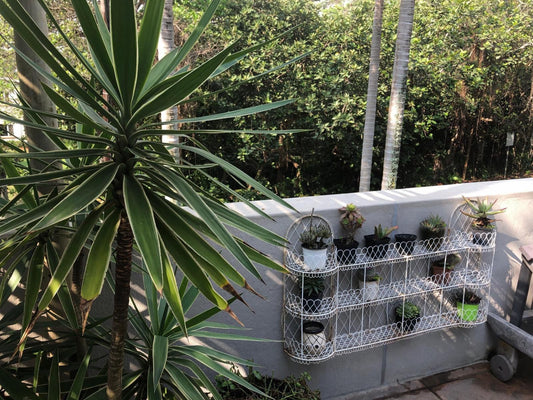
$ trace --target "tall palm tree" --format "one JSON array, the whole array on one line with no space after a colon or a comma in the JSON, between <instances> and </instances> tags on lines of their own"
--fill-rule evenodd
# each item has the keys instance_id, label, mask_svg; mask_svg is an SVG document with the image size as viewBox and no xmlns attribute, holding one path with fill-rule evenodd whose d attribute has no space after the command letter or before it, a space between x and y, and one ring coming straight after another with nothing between
<instances>
[{"instance_id":1,"label":"tall palm tree","mask_svg":"<svg viewBox=\"0 0 533 400\"><path fill-rule=\"evenodd\" d=\"M364 133L361 160L361 165L359 191L370 191L373 150L374 133L375 129L376 107L377 100L380 57L381 47L381 37L384 0L375 0L372 32L371 51L370 57L369 76L365 117Z\"/></svg>"},{"instance_id":2,"label":"tall palm tree","mask_svg":"<svg viewBox=\"0 0 533 400\"><path fill-rule=\"evenodd\" d=\"M160 60L175 49L174 34L175 36L174 25L173 0L165 0L165 3L163 15L158 46L158 57ZM166 110L163 110L160 117L163 122L174 121L178 118L178 106L173 106ZM178 143L179 137L175 135L164 135L162 138L163 142L173 144ZM174 124L163 125L161 129L170 130L174 130L178 129L177 123L172 123ZM175 148L170 151L176 159L178 155Z\"/></svg>"},{"instance_id":3,"label":"tall palm tree","mask_svg":"<svg viewBox=\"0 0 533 400\"><path fill-rule=\"evenodd\" d=\"M88 43L90 58L72 44L43 0L37 0L84 71L78 71L40 29L18 0L0 0L0 14L53 73L34 62L19 48L14 49L41 77L42 88L61 113L41 111L25 104L12 104L28 113L32 120L25 121L5 113L0 115L5 120L34 128L53 142L60 150L48 150L31 146L29 152L22 152L16 147L0 155L5 162L18 162L28 173L0 179L0 185L10 185L18 194L2 208L4 218L0 223L0 235L9 237L0 244L1 265L24 254L29 254L31 261L27 268L33 282L26 290L25 309L34 310L32 317L24 319L19 350L23 350L25 340L39 316L46 312L82 251L88 251L81 291L83 313L85 322L93 302L102 289L113 251L115 255L113 316L108 363L107 395L109 399L121 399L124 343L126 337L133 250L137 249L156 292L162 294L183 331L187 335L187 323L172 265L176 265L190 283L217 307L233 315L228 302L216 289L221 289L241 300L233 284L255 292L235 266L239 265L260 279L255 262L283 272L283 267L229 232L227 225L272 245L284 245L284 239L249 221L213 198L188 178L192 172L218 183L208 172L219 167L237 180L252 187L267 197L287 206L285 202L255 180L207 150L193 137L195 133L227 133L201 128L203 122L244 116L281 107L291 101L279 101L223 113L186 119L178 122L195 124L195 128L163 131L161 125L178 121L159 122L156 115L169 107L194 100L194 93L205 81L227 70L250 52L268 43L236 52L234 43L199 66L186 66L176 71L211 19L220 0L213 0L186 43L157 62L155 58L165 0L147 0L141 22L137 22L134 0L110 0L108 28L95 0L71 0ZM52 193L38 196L35 206L22 214L20 208L25 195L44 182L61 183ZM52 228L67 237L67 245L59 261L53 248L30 244L45 239ZM181 136L182 140L176 146L188 161L177 165L159 139L164 133ZM34 159L46 163L46 168L36 169L28 166ZM50 269L51 278L43 283L46 274L34 272L44 266ZM44 116L60 122L59 127L48 124ZM231 262L220 253L223 247L231 257ZM235 190L223 188L244 201ZM261 210L247 201L250 206L263 215ZM102 94L102 89L110 95L108 100Z\"/></svg>"},{"instance_id":4,"label":"tall palm tree","mask_svg":"<svg viewBox=\"0 0 533 400\"><path fill-rule=\"evenodd\" d=\"M16 55L16 62L19 78L19 84L20 92L26 103L33 108L48 112L55 112L55 107L42 88L40 83L43 79L39 73L20 55ZM42 31L44 35L48 35L48 27L46 19L46 15L39 3L31 0L21 0L21 4L28 13L34 20L37 27ZM40 130L30 127L25 127L25 134L30 144L44 150L48 150L57 149L57 146L46 136L41 134ZM46 65L24 41L15 29L14 34L15 46L28 58L33 62L46 69ZM48 124L58 124L52 118L44 117ZM25 119L30 118L26 113Z\"/></svg>"},{"instance_id":5,"label":"tall palm tree","mask_svg":"<svg viewBox=\"0 0 533 400\"><path fill-rule=\"evenodd\" d=\"M394 189L396 185L400 153L401 138L403 126L403 121L406 93L406 86L413 22L415 7L415 0L402 0L400 6L400 10L395 53L389 108L383 171L381 190Z\"/></svg>"}]
</instances>

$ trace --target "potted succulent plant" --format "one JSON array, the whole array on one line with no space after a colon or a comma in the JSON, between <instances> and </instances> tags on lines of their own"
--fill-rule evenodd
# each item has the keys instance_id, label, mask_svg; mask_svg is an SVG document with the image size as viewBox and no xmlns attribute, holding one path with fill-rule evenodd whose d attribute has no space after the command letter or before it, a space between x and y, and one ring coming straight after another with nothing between
<instances>
[{"instance_id":1,"label":"potted succulent plant","mask_svg":"<svg viewBox=\"0 0 533 400\"><path fill-rule=\"evenodd\" d=\"M303 334L302 335L302 342L304 346L304 349L308 355L314 356L318 356L325 348L327 344L326 336L324 331L325 327L321 322L317 321L305 321L302 325Z\"/></svg>"},{"instance_id":2,"label":"potted succulent plant","mask_svg":"<svg viewBox=\"0 0 533 400\"><path fill-rule=\"evenodd\" d=\"M461 262L462 258L459 254L453 253L441 258L432 261L431 266L431 270L432 278L436 284L443 284L447 285L450 281L451 273L457 265Z\"/></svg>"},{"instance_id":3,"label":"potted succulent plant","mask_svg":"<svg viewBox=\"0 0 533 400\"><path fill-rule=\"evenodd\" d=\"M388 235L395 230L398 229L398 226L388 227L390 228L383 228L380 224L374 227L374 234L364 236L365 242L365 246L368 247L367 252L373 258L382 258L386 255L387 249L387 245L391 240Z\"/></svg>"},{"instance_id":4,"label":"potted succulent plant","mask_svg":"<svg viewBox=\"0 0 533 400\"><path fill-rule=\"evenodd\" d=\"M477 294L468 290L457 292L455 298L457 307L457 311L458 315L462 320L467 321L475 321L477 318L480 303L481 299Z\"/></svg>"},{"instance_id":5,"label":"potted succulent plant","mask_svg":"<svg viewBox=\"0 0 533 400\"><path fill-rule=\"evenodd\" d=\"M325 268L327 260L327 249L332 235L331 230L327 224L322 222L315 225L312 219L308 228L301 233L300 238L303 253L304 263L304 269L311 270L319 270Z\"/></svg>"},{"instance_id":6,"label":"potted succulent plant","mask_svg":"<svg viewBox=\"0 0 533 400\"><path fill-rule=\"evenodd\" d=\"M299 280L299 287L303 294L303 310L306 312L317 313L320 309L320 301L323 297L325 287L325 283L324 278L320 277L301 277Z\"/></svg>"},{"instance_id":7,"label":"potted succulent plant","mask_svg":"<svg viewBox=\"0 0 533 400\"><path fill-rule=\"evenodd\" d=\"M339 263L345 265L354 263L356 256L353 250L357 248L359 243L355 239L355 234L365 221L365 219L362 215L357 207L352 203L350 203L338 210L341 211L340 224L345 234L343 237L334 239L334 243L337 249L337 259Z\"/></svg>"},{"instance_id":8,"label":"potted succulent plant","mask_svg":"<svg viewBox=\"0 0 533 400\"><path fill-rule=\"evenodd\" d=\"M370 301L374 300L378 298L379 290L379 284L381 280L381 276L372 268L365 268L357 271L357 275L359 280L359 287L362 292L363 296L363 301Z\"/></svg>"},{"instance_id":9,"label":"potted succulent plant","mask_svg":"<svg viewBox=\"0 0 533 400\"><path fill-rule=\"evenodd\" d=\"M497 199L490 203L487 198L474 200L468 199L463 196L465 203L469 208L469 212L461 210L463 214L473 219L471 225L473 232L473 237L472 239L474 244L485 245L485 246L491 244L495 227L496 220L491 216L504 212L507 209L493 209L495 202L496 204Z\"/></svg>"},{"instance_id":10,"label":"potted succulent plant","mask_svg":"<svg viewBox=\"0 0 533 400\"><path fill-rule=\"evenodd\" d=\"M410 301L406 301L399 305L395 309L395 319L398 327L402 333L412 331L420 320L420 308L416 305Z\"/></svg>"},{"instance_id":11,"label":"potted succulent plant","mask_svg":"<svg viewBox=\"0 0 533 400\"><path fill-rule=\"evenodd\" d=\"M403 254L408 255L412 254L415 244L416 239L417 241L417 235L413 234L401 233L395 235L395 241L397 244L397 248L399 252Z\"/></svg>"},{"instance_id":12,"label":"potted succulent plant","mask_svg":"<svg viewBox=\"0 0 533 400\"><path fill-rule=\"evenodd\" d=\"M441 246L443 241L446 234L446 229L447 225L443 219L438 215L431 215L420 222L420 234L421 240L425 241L424 243L426 247L431 250L434 249L438 250Z\"/></svg>"}]
</instances>

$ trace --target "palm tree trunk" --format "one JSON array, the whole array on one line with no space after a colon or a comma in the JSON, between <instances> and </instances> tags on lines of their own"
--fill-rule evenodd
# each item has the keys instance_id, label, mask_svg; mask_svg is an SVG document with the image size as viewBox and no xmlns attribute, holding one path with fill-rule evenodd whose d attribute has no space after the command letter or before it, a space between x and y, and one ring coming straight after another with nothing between
<instances>
[{"instance_id":1,"label":"palm tree trunk","mask_svg":"<svg viewBox=\"0 0 533 400\"><path fill-rule=\"evenodd\" d=\"M175 49L174 36L174 27L173 22L174 18L173 11L173 0L165 0L162 22L158 46L158 58L160 60L166 55ZM161 122L177 120L178 116L178 109L176 105L170 108L161 112ZM174 144L179 143L178 137L174 135L163 135L162 140L165 143ZM176 123L172 124L161 125L163 130L177 130L179 126ZM179 160L180 154L176 148L169 150L176 160Z\"/></svg>"},{"instance_id":2,"label":"palm tree trunk","mask_svg":"<svg viewBox=\"0 0 533 400\"><path fill-rule=\"evenodd\" d=\"M372 36L367 97L363 142L361 160L361 166L359 187L359 191L370 191L373 150L373 146L375 126L378 85L381 43L382 20L384 4L384 0L376 0L375 5L372 32Z\"/></svg>"},{"instance_id":3,"label":"palm tree trunk","mask_svg":"<svg viewBox=\"0 0 533 400\"><path fill-rule=\"evenodd\" d=\"M40 74L21 57L17 53L16 60L20 90L23 97L29 104L31 108L49 112L55 112L55 106L44 92L41 85L43 81L49 84ZM45 12L36 0L21 0L20 3L32 18L44 34L48 36L48 29ZM54 150L58 148L42 131L34 128L25 127L25 133L29 143L43 150ZM47 66L24 41L15 30L14 35L15 46L19 49L35 63L45 70L50 70ZM39 186L39 191L44 194L49 193L55 186L55 184L44 184ZM47 125L57 127L57 121L51 118L43 117ZM46 164L42 162L36 161L31 163L32 167L36 169L42 169ZM25 120L29 117L24 116Z\"/></svg>"},{"instance_id":4,"label":"palm tree trunk","mask_svg":"<svg viewBox=\"0 0 533 400\"><path fill-rule=\"evenodd\" d=\"M395 52L395 58L393 70L387 129L383 171L381 189L383 190L396 188L396 184L399 161L404 112L406 93L406 86L410 48L414 16L415 0L401 0L399 20Z\"/></svg>"},{"instance_id":5,"label":"palm tree trunk","mask_svg":"<svg viewBox=\"0 0 533 400\"><path fill-rule=\"evenodd\" d=\"M127 334L128 320L128 313L132 259L133 239L133 233L128 218L124 215L121 220L117 234L117 242L115 272L115 286L114 305L108 368L107 395L109 400L120 400L122 397L122 377L124 361L124 345Z\"/></svg>"}]
</instances>

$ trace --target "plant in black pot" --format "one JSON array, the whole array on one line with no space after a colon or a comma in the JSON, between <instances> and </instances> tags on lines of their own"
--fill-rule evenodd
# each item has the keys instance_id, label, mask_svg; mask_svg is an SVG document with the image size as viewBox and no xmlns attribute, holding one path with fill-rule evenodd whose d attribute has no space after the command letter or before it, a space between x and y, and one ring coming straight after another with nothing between
<instances>
[{"instance_id":1,"label":"plant in black pot","mask_svg":"<svg viewBox=\"0 0 533 400\"><path fill-rule=\"evenodd\" d=\"M327 249L332 235L330 227L325 223L313 224L312 219L309 227L301 233L300 238L303 253L304 263L304 268L308 270L319 270L325 268L327 260Z\"/></svg>"},{"instance_id":2,"label":"plant in black pot","mask_svg":"<svg viewBox=\"0 0 533 400\"><path fill-rule=\"evenodd\" d=\"M320 300L323 298L325 287L325 282L324 278L318 277L301 277L299 280L299 287L303 295L303 309L305 312L316 313L320 310L321 302Z\"/></svg>"},{"instance_id":3,"label":"plant in black pot","mask_svg":"<svg viewBox=\"0 0 533 400\"><path fill-rule=\"evenodd\" d=\"M356 255L354 249L357 249L359 243L355 240L355 234L365 221L365 219L362 215L357 207L352 203L350 203L340 209L341 214L340 221L340 225L345 233L343 237L334 239L334 243L337 249L337 259L340 264L345 265L356 263Z\"/></svg>"},{"instance_id":4,"label":"plant in black pot","mask_svg":"<svg viewBox=\"0 0 533 400\"><path fill-rule=\"evenodd\" d=\"M475 292L468 290L460 291L455 294L455 301L456 303L458 316L464 321L472 322L476 321L479 309L479 305L482 299Z\"/></svg>"},{"instance_id":5,"label":"plant in black pot","mask_svg":"<svg viewBox=\"0 0 533 400\"><path fill-rule=\"evenodd\" d=\"M465 203L469 208L469 212L461 210L461 213L473 219L471 226L473 232L472 243L486 246L493 243L494 233L496 226L496 220L491 216L505 212L506 208L500 209L494 209L493 207L497 200L489 203L488 198L473 200L463 197Z\"/></svg>"},{"instance_id":6,"label":"plant in black pot","mask_svg":"<svg viewBox=\"0 0 533 400\"><path fill-rule=\"evenodd\" d=\"M397 244L397 249L401 254L408 255L412 254L414 250L415 242L417 239L417 235L404 233L400 233L395 235L395 241Z\"/></svg>"},{"instance_id":7,"label":"plant in black pot","mask_svg":"<svg viewBox=\"0 0 533 400\"><path fill-rule=\"evenodd\" d=\"M406 301L400 305L395 308L395 319L398 327L401 331L403 333L412 331L420 320L420 308L412 302Z\"/></svg>"},{"instance_id":8,"label":"plant in black pot","mask_svg":"<svg viewBox=\"0 0 533 400\"><path fill-rule=\"evenodd\" d=\"M379 284L381 280L381 276L372 268L365 268L357 271L357 275L359 282L359 287L362 293L363 297L363 301L371 301L377 299L379 294Z\"/></svg>"},{"instance_id":9,"label":"plant in black pot","mask_svg":"<svg viewBox=\"0 0 533 400\"><path fill-rule=\"evenodd\" d=\"M421 240L425 241L424 244L429 250L439 250L446 234L447 223L438 215L431 215L420 222L420 234Z\"/></svg>"},{"instance_id":10,"label":"plant in black pot","mask_svg":"<svg viewBox=\"0 0 533 400\"><path fill-rule=\"evenodd\" d=\"M374 234L364 236L365 241L365 245L368 249L367 248L367 252L372 258L377 259L382 258L386 255L388 248L388 243L390 243L390 239L389 234L398 228L398 226L383 228L380 224L374 227Z\"/></svg>"},{"instance_id":11,"label":"plant in black pot","mask_svg":"<svg viewBox=\"0 0 533 400\"><path fill-rule=\"evenodd\" d=\"M433 281L438 284L442 284L447 285L449 282L451 277L451 273L460 262L461 262L462 258L460 254L454 253L453 254L449 254L444 257L433 260L431 264L431 273Z\"/></svg>"}]
</instances>

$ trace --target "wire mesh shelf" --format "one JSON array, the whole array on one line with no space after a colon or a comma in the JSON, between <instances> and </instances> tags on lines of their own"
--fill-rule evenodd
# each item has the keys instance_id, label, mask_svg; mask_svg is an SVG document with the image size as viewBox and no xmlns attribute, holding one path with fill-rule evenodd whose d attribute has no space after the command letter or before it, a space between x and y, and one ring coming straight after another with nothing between
<instances>
[{"instance_id":1,"label":"wire mesh shelf","mask_svg":"<svg viewBox=\"0 0 533 400\"><path fill-rule=\"evenodd\" d=\"M325 253L326 257L319 268L311 267L304 255L299 239L301 232L317 221L328 223L322 217L314 215L300 218L289 229L288 237L290 244L284 255L285 264L291 273L284 277L283 317L282 321L285 340L284 350L292 360L302 363L315 363L327 360L336 355L363 350L398 340L449 327L473 327L486 321L496 237L496 231L478 232L471 229L471 224L459 207L453 212L446 237L423 240L396 242L383 245L349 249L337 249L331 240ZM396 321L395 310L398 305L408 303L416 305L420 311L416 319ZM473 312L470 305L461 303L472 296L480 301Z\"/></svg>"}]
</instances>

